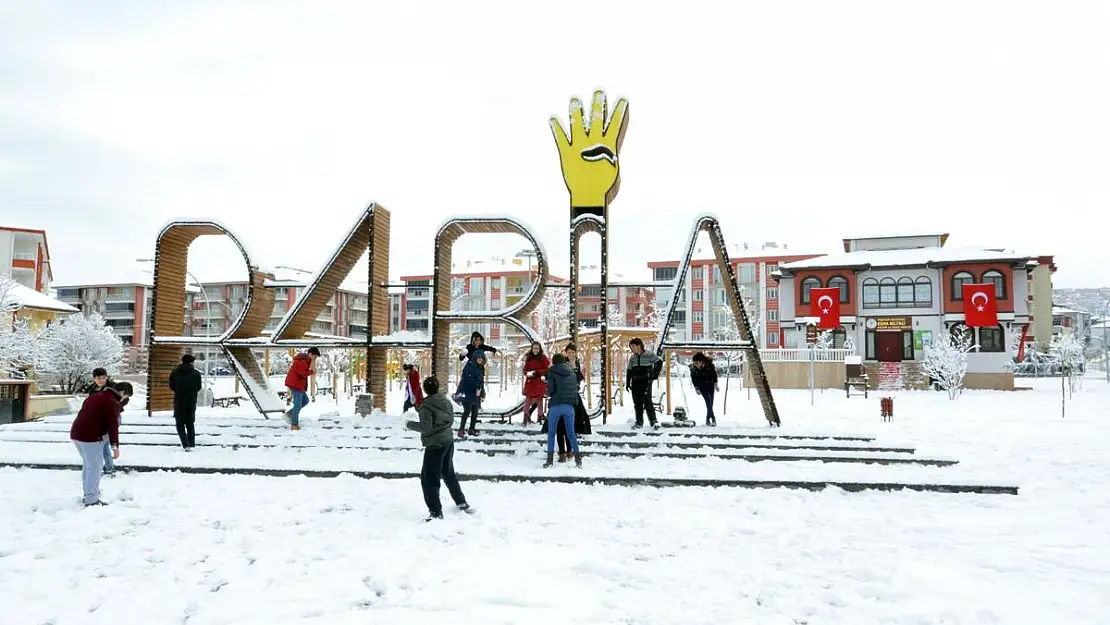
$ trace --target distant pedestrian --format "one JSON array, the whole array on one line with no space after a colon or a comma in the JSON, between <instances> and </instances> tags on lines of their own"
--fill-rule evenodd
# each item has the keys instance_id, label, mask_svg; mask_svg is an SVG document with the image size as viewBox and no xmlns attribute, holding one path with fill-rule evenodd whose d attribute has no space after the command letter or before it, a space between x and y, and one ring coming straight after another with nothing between
<instances>
[{"instance_id":1,"label":"distant pedestrian","mask_svg":"<svg viewBox=\"0 0 1110 625\"><path fill-rule=\"evenodd\" d=\"M133 393L132 385L127 382L119 382L86 398L71 427L70 436L76 447L82 460L83 505L87 506L106 505L101 499L100 484L103 468L102 444L106 441L110 444L113 459L119 459L119 419L122 408L121 403L129 398Z\"/></svg>"},{"instance_id":2,"label":"distant pedestrian","mask_svg":"<svg viewBox=\"0 0 1110 625\"><path fill-rule=\"evenodd\" d=\"M559 423L565 423L571 453L573 453L577 467L582 467L582 462L577 439L574 429L575 408L578 401L578 385L575 373L569 366L567 357L563 354L555 354L552 358L552 364L547 376L548 416L548 432L547 457L544 467L551 467L554 460L555 440ZM566 460L564 453L562 459Z\"/></svg>"},{"instance_id":3,"label":"distant pedestrian","mask_svg":"<svg viewBox=\"0 0 1110 625\"><path fill-rule=\"evenodd\" d=\"M706 426L717 426L714 412L714 393L719 390L718 379L715 365L710 357L698 351L693 357L690 371L691 383L697 393L701 395L706 405Z\"/></svg>"},{"instance_id":4,"label":"distant pedestrian","mask_svg":"<svg viewBox=\"0 0 1110 625\"><path fill-rule=\"evenodd\" d=\"M181 364L176 367L169 376L169 386L174 394L173 404L175 425L182 447L186 451L192 451L195 446L195 424L198 395L203 385L203 380L200 372L196 370L194 365L195 357L191 354L186 354L181 357Z\"/></svg>"},{"instance_id":5,"label":"distant pedestrian","mask_svg":"<svg viewBox=\"0 0 1110 625\"><path fill-rule=\"evenodd\" d=\"M423 382L424 399L419 409L419 421L411 421L406 424L408 428L420 432L424 452L421 473L421 485L425 502L429 510L428 521L444 518L439 493L441 481L446 484L453 501L462 512L471 513L475 512L467 502L459 484L453 463L454 444L452 434L454 411L452 404L440 391L438 378L428 377Z\"/></svg>"},{"instance_id":6,"label":"distant pedestrian","mask_svg":"<svg viewBox=\"0 0 1110 625\"><path fill-rule=\"evenodd\" d=\"M300 410L309 402L307 394L309 377L316 374L315 361L321 355L318 347L310 347L306 353L298 354L294 357L285 381L292 403L292 408L284 414L284 418L290 425L292 431L298 431L302 428L299 423Z\"/></svg>"},{"instance_id":7,"label":"distant pedestrian","mask_svg":"<svg viewBox=\"0 0 1110 625\"><path fill-rule=\"evenodd\" d=\"M523 373L524 377L523 392L525 399L523 421L524 426L532 424L531 415L533 411L537 411L537 422L543 418L543 401L546 391L545 377L550 366L550 361L543 351L542 344L537 341L532 344L523 364Z\"/></svg>"},{"instance_id":8,"label":"distant pedestrian","mask_svg":"<svg viewBox=\"0 0 1110 625\"><path fill-rule=\"evenodd\" d=\"M475 436L479 433L476 428L477 418L482 401L486 395L484 386L486 355L483 350L477 349L464 367L459 385L458 395L463 408L460 426L458 432L458 437L463 439L466 435ZM467 426L468 416L471 421L468 429Z\"/></svg>"},{"instance_id":9,"label":"distant pedestrian","mask_svg":"<svg viewBox=\"0 0 1110 625\"><path fill-rule=\"evenodd\" d=\"M635 414L635 428L643 427L643 417L646 410L652 428L658 426L652 394L653 383L659 376L663 362L655 352L646 352L641 338L633 338L629 343L629 348L632 353L628 360L626 372L626 382L625 389L632 394Z\"/></svg>"},{"instance_id":10,"label":"distant pedestrian","mask_svg":"<svg viewBox=\"0 0 1110 625\"><path fill-rule=\"evenodd\" d=\"M420 374L418 369L411 363L407 363L402 366L405 373L405 387L406 396L402 413L408 412L410 408L420 408L424 398L421 389Z\"/></svg>"}]
</instances>

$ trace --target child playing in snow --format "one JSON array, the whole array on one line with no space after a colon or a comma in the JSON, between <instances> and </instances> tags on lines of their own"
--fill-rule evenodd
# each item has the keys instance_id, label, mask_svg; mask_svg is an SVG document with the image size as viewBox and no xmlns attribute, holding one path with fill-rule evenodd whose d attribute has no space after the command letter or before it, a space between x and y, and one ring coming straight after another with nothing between
<instances>
[{"instance_id":1,"label":"child playing in snow","mask_svg":"<svg viewBox=\"0 0 1110 625\"><path fill-rule=\"evenodd\" d=\"M552 358L552 364L547 375L547 394L549 398L547 445L547 456L544 468L553 466L556 433L561 422L565 423L570 449L575 458L576 466L581 467L582 461L574 426L575 410L578 400L578 383L575 371L570 368L567 357L563 354L555 354Z\"/></svg>"},{"instance_id":2,"label":"child playing in snow","mask_svg":"<svg viewBox=\"0 0 1110 625\"><path fill-rule=\"evenodd\" d=\"M112 386L95 393L86 398L71 427L70 435L82 459L83 502L86 507L106 504L101 500L99 486L103 468L102 446L106 441L110 443L112 459L119 459L119 419L122 408L121 402L126 401L133 393L132 385L127 382L119 382Z\"/></svg>"},{"instance_id":3,"label":"child playing in snow","mask_svg":"<svg viewBox=\"0 0 1110 625\"><path fill-rule=\"evenodd\" d=\"M405 379L404 386L406 395L402 413L408 412L410 408L414 408L419 409L423 401L423 397L419 377L419 372L414 365L410 363L405 363L403 367Z\"/></svg>"},{"instance_id":4,"label":"child playing in snow","mask_svg":"<svg viewBox=\"0 0 1110 625\"><path fill-rule=\"evenodd\" d=\"M458 434L459 438L464 438L466 434L473 436L478 434L476 427L477 418L481 402L485 397L484 383L486 356L484 350L478 349L474 353L463 369L458 392L463 408L463 412ZM467 418L471 418L470 425L467 430Z\"/></svg>"},{"instance_id":5,"label":"child playing in snow","mask_svg":"<svg viewBox=\"0 0 1110 625\"><path fill-rule=\"evenodd\" d=\"M454 414L452 405L445 395L439 393L439 383L436 377L427 377L423 383L424 399L418 411L420 420L406 423L408 428L420 432L422 444L425 448L421 473L421 484L424 498L430 514L428 521L444 518L439 493L441 479L446 484L453 500L460 510L473 514L473 510L467 502L458 481L453 464L453 444L452 429Z\"/></svg>"}]
</instances>

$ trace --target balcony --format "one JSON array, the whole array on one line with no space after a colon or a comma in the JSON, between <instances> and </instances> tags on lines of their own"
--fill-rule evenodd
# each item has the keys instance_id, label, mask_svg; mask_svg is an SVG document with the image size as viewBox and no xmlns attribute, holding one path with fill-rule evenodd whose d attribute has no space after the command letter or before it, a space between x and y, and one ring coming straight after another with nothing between
<instances>
[{"instance_id":1,"label":"balcony","mask_svg":"<svg viewBox=\"0 0 1110 625\"><path fill-rule=\"evenodd\" d=\"M129 293L110 293L106 295L105 299L108 301L134 301L135 297L134 292Z\"/></svg>"},{"instance_id":2,"label":"balcony","mask_svg":"<svg viewBox=\"0 0 1110 625\"><path fill-rule=\"evenodd\" d=\"M135 311L101 311L101 316L105 319L133 319L135 315Z\"/></svg>"},{"instance_id":3,"label":"balcony","mask_svg":"<svg viewBox=\"0 0 1110 625\"><path fill-rule=\"evenodd\" d=\"M430 295L430 288L424 287L419 288L410 288L406 289L406 296L410 298L420 298L427 299Z\"/></svg>"},{"instance_id":4,"label":"balcony","mask_svg":"<svg viewBox=\"0 0 1110 625\"><path fill-rule=\"evenodd\" d=\"M426 308L421 309L406 309L406 317L413 318L427 318L429 315L430 309Z\"/></svg>"}]
</instances>

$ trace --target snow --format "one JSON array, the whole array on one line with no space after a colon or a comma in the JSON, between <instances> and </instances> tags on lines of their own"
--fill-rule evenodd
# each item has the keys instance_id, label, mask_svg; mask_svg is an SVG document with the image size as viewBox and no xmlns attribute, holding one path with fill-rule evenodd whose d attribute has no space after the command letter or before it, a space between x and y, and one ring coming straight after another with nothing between
<instances>
[{"instance_id":1,"label":"snow","mask_svg":"<svg viewBox=\"0 0 1110 625\"><path fill-rule=\"evenodd\" d=\"M375 335L370 342L375 343L390 343L403 344L408 343L421 345L427 343L431 340L429 336L426 332L418 331L398 330L386 335Z\"/></svg>"},{"instance_id":2,"label":"snow","mask_svg":"<svg viewBox=\"0 0 1110 625\"><path fill-rule=\"evenodd\" d=\"M871 250L831 254L809 259L779 265L779 270L794 271L810 268L879 267L921 266L933 263L950 263L980 261L1003 262L1023 262L1032 256L1012 251L1005 251L983 248L966 248L926 247L924 248L884 250Z\"/></svg>"},{"instance_id":3,"label":"snow","mask_svg":"<svg viewBox=\"0 0 1110 625\"><path fill-rule=\"evenodd\" d=\"M243 375L240 381L246 386L261 410L265 412L284 412L286 408L285 403L268 384L261 384L248 375ZM225 354L234 367L239 371L243 371L247 369L232 350L225 350ZM214 395L219 398L225 395Z\"/></svg>"},{"instance_id":4,"label":"snow","mask_svg":"<svg viewBox=\"0 0 1110 625\"><path fill-rule=\"evenodd\" d=\"M1110 609L1106 563L1110 550L1110 467L1103 457L1110 440L1110 385L1091 379L1069 402L1067 419L1059 419L1059 380L1043 379L1025 392L965 391L957 403L935 392L895 391L895 419L881 423L876 400L846 399L838 392L819 393L811 409L808 391L775 391L785 426L773 431L763 427L758 399L732 384L726 416L718 393L718 433L785 434L841 433L877 437L874 442L843 442L847 448L916 444L915 456L959 458L955 467L876 466L809 462L742 462L709 458L611 458L586 447L585 469L541 469L538 442L498 446L518 453L488 457L459 447L455 462L462 475L611 475L1020 484L1019 496L712 488L655 488L463 481L463 491L480 512L472 518L455 512L445 491L446 520L425 525L418 480L165 474L123 474L101 484L110 507L81 510L76 472L1 469L0 600L6 607L4 625L141 623L389 623L393 625L460 623L634 623L646 625L754 622L771 624L1102 623ZM175 440L170 418L125 410L120 465L269 467L420 471L417 437L401 428L401 417L353 418L350 400L322 397L305 408L304 431L293 433L246 410L200 409L197 452L135 444ZM0 427L0 460L78 461L68 437L69 416ZM694 419L702 416L700 398L674 380L673 396L687 395ZM598 430L625 429L626 407ZM233 450L216 444L252 442L279 446ZM396 390L387 398L394 416L403 398ZM516 400L515 388L489 401ZM692 427L695 441L709 430Z\"/></svg>"},{"instance_id":5,"label":"snow","mask_svg":"<svg viewBox=\"0 0 1110 625\"><path fill-rule=\"evenodd\" d=\"M19 308L25 308L70 313L79 312L78 309L55 298L13 281L6 292L4 301L0 303L0 308L17 304Z\"/></svg>"}]
</instances>

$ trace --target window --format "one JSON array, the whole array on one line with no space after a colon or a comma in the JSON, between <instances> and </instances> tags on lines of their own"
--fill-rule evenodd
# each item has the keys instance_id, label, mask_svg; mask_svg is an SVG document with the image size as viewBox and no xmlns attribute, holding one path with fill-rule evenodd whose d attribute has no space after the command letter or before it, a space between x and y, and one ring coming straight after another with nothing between
<instances>
[{"instance_id":1,"label":"window","mask_svg":"<svg viewBox=\"0 0 1110 625\"><path fill-rule=\"evenodd\" d=\"M989 270L982 275L982 283L994 283L996 300L1005 300L1007 297L1005 285L1005 278L998 270Z\"/></svg>"},{"instance_id":2,"label":"window","mask_svg":"<svg viewBox=\"0 0 1110 625\"><path fill-rule=\"evenodd\" d=\"M618 287L608 287L607 291L608 299L612 300L618 298Z\"/></svg>"},{"instance_id":3,"label":"window","mask_svg":"<svg viewBox=\"0 0 1110 625\"><path fill-rule=\"evenodd\" d=\"M479 296L483 295L485 282L484 278L480 277L472 277L469 281L469 296Z\"/></svg>"},{"instance_id":4,"label":"window","mask_svg":"<svg viewBox=\"0 0 1110 625\"><path fill-rule=\"evenodd\" d=\"M667 281L676 279L678 268L674 267L654 268L654 281Z\"/></svg>"},{"instance_id":5,"label":"window","mask_svg":"<svg viewBox=\"0 0 1110 625\"><path fill-rule=\"evenodd\" d=\"M693 311L693 322L695 323L699 323L703 322L703 312L699 311L695 311L694 313Z\"/></svg>"},{"instance_id":6,"label":"window","mask_svg":"<svg viewBox=\"0 0 1110 625\"><path fill-rule=\"evenodd\" d=\"M1001 327L983 327L979 328L979 351L985 353L1000 353L1005 351L1004 334Z\"/></svg>"},{"instance_id":7,"label":"window","mask_svg":"<svg viewBox=\"0 0 1110 625\"><path fill-rule=\"evenodd\" d=\"M495 277L490 279L490 286L491 290L494 289L501 289L501 277Z\"/></svg>"},{"instance_id":8,"label":"window","mask_svg":"<svg viewBox=\"0 0 1110 625\"><path fill-rule=\"evenodd\" d=\"M894 279L888 277L880 280L879 285L879 301L880 307L887 308L892 308L897 306L897 285Z\"/></svg>"},{"instance_id":9,"label":"window","mask_svg":"<svg viewBox=\"0 0 1110 625\"><path fill-rule=\"evenodd\" d=\"M873 278L867 278L862 285L862 295L864 308L879 308L879 285L877 280Z\"/></svg>"},{"instance_id":10,"label":"window","mask_svg":"<svg viewBox=\"0 0 1110 625\"><path fill-rule=\"evenodd\" d=\"M900 307L913 307L914 303L914 287L913 280L908 277L900 277L897 282L897 301Z\"/></svg>"},{"instance_id":11,"label":"window","mask_svg":"<svg viewBox=\"0 0 1110 625\"><path fill-rule=\"evenodd\" d=\"M913 332L909 331L902 331L903 352L902 357L904 361L910 361L914 360L914 339Z\"/></svg>"},{"instance_id":12,"label":"window","mask_svg":"<svg viewBox=\"0 0 1110 625\"><path fill-rule=\"evenodd\" d=\"M834 349L844 349L846 341L846 330L841 326L832 331L833 342L832 347Z\"/></svg>"},{"instance_id":13,"label":"window","mask_svg":"<svg viewBox=\"0 0 1110 625\"><path fill-rule=\"evenodd\" d=\"M699 289L697 289L693 291L694 296L694 300L697 301L702 301L704 296L703 290Z\"/></svg>"},{"instance_id":14,"label":"window","mask_svg":"<svg viewBox=\"0 0 1110 625\"><path fill-rule=\"evenodd\" d=\"M849 284L846 278L838 275L831 277L828 281L827 286L830 288L839 288L839 300L841 304L845 304L849 303Z\"/></svg>"},{"instance_id":15,"label":"window","mask_svg":"<svg viewBox=\"0 0 1110 625\"><path fill-rule=\"evenodd\" d=\"M712 279L714 283L719 283L722 281L721 277L720 266L716 262L713 266Z\"/></svg>"},{"instance_id":16,"label":"window","mask_svg":"<svg viewBox=\"0 0 1110 625\"><path fill-rule=\"evenodd\" d=\"M699 332L700 333L694 333L693 335L693 339L694 341L698 341L703 340L704 336L704 334Z\"/></svg>"},{"instance_id":17,"label":"window","mask_svg":"<svg viewBox=\"0 0 1110 625\"><path fill-rule=\"evenodd\" d=\"M757 275L755 263L740 263L736 265L736 277L738 283L755 283Z\"/></svg>"},{"instance_id":18,"label":"window","mask_svg":"<svg viewBox=\"0 0 1110 625\"><path fill-rule=\"evenodd\" d=\"M811 304L811 289L821 287L821 283L819 279L815 277L810 277L803 280L801 284L801 304Z\"/></svg>"},{"instance_id":19,"label":"window","mask_svg":"<svg viewBox=\"0 0 1110 625\"><path fill-rule=\"evenodd\" d=\"M776 321L777 319L777 314L778 310L771 309L767 311L767 317L769 321Z\"/></svg>"},{"instance_id":20,"label":"window","mask_svg":"<svg viewBox=\"0 0 1110 625\"><path fill-rule=\"evenodd\" d=\"M726 292L722 289L717 289L715 296L715 301L717 305L724 305L726 302Z\"/></svg>"},{"instance_id":21,"label":"window","mask_svg":"<svg viewBox=\"0 0 1110 625\"><path fill-rule=\"evenodd\" d=\"M962 301L962 288L964 284L974 284L974 276L968 272L958 272L951 278L951 290L950 299L953 301Z\"/></svg>"},{"instance_id":22,"label":"window","mask_svg":"<svg viewBox=\"0 0 1110 625\"><path fill-rule=\"evenodd\" d=\"M876 332L873 330L867 330L865 334L865 359L870 360L877 360L876 351Z\"/></svg>"},{"instance_id":23,"label":"window","mask_svg":"<svg viewBox=\"0 0 1110 625\"><path fill-rule=\"evenodd\" d=\"M769 332L767 336L767 344L771 346L778 346L778 340L779 336L777 332Z\"/></svg>"},{"instance_id":24,"label":"window","mask_svg":"<svg viewBox=\"0 0 1110 625\"><path fill-rule=\"evenodd\" d=\"M968 341L974 343L974 337L972 329L960 324L953 324L949 330L951 339L955 342L962 335L966 336Z\"/></svg>"},{"instance_id":25,"label":"window","mask_svg":"<svg viewBox=\"0 0 1110 625\"><path fill-rule=\"evenodd\" d=\"M771 263L766 265L766 271L767 275L769 275L778 270L777 264Z\"/></svg>"},{"instance_id":26,"label":"window","mask_svg":"<svg viewBox=\"0 0 1110 625\"><path fill-rule=\"evenodd\" d=\"M777 288L772 287L767 289L767 299L778 299Z\"/></svg>"},{"instance_id":27,"label":"window","mask_svg":"<svg viewBox=\"0 0 1110 625\"><path fill-rule=\"evenodd\" d=\"M693 268L693 279L704 279L704 268L699 266Z\"/></svg>"},{"instance_id":28,"label":"window","mask_svg":"<svg viewBox=\"0 0 1110 625\"><path fill-rule=\"evenodd\" d=\"M932 286L931 281L928 277L922 276L915 279L914 284L914 300L917 307L932 307Z\"/></svg>"}]
</instances>

